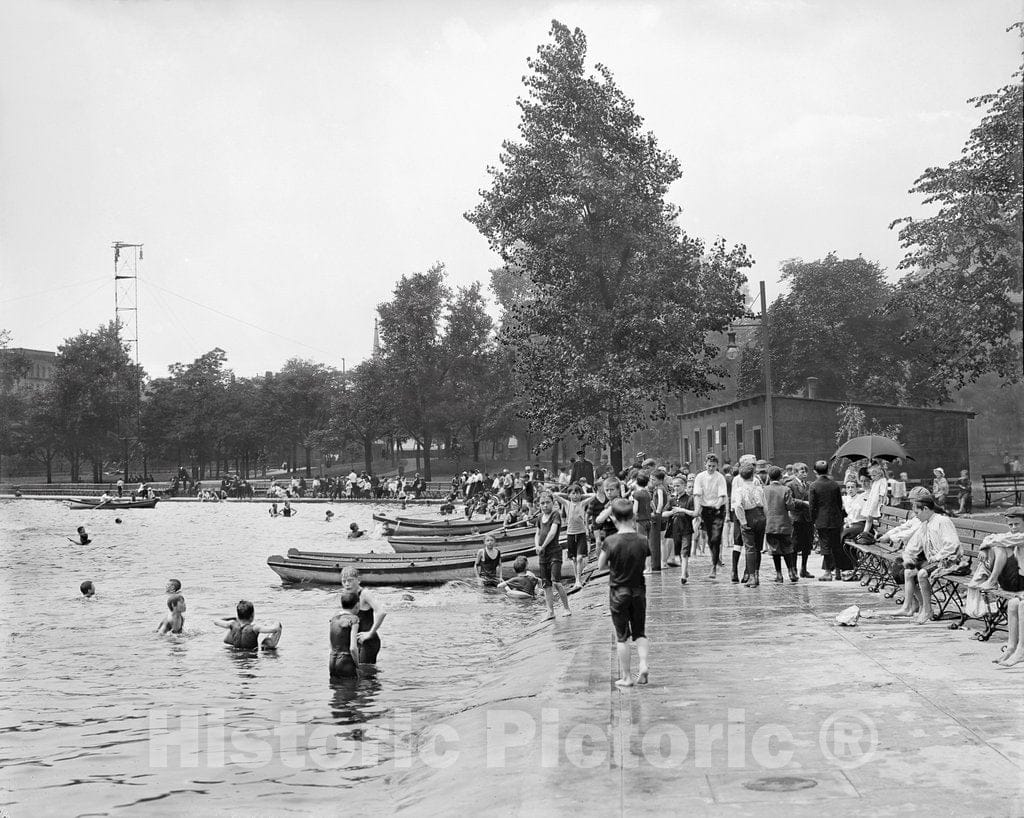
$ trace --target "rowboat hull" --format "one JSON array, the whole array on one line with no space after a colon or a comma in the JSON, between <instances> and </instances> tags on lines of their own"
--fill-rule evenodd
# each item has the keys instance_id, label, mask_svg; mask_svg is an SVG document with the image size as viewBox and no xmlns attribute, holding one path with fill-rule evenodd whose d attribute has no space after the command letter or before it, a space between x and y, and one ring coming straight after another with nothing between
<instances>
[{"instance_id":1,"label":"rowboat hull","mask_svg":"<svg viewBox=\"0 0 1024 818\"><path fill-rule=\"evenodd\" d=\"M380 559L381 555L346 555L345 559L271 556L266 562L286 583L310 583L340 586L342 569L349 566L359 568L360 584L374 586L380 585L395 586L436 585L455 580L475 579L475 553L453 556L448 554L432 555L417 555L411 559ZM531 557L531 570L538 569L535 551L531 546L520 551L511 550L502 553L502 563L510 562L522 554Z\"/></svg>"},{"instance_id":2,"label":"rowboat hull","mask_svg":"<svg viewBox=\"0 0 1024 818\"><path fill-rule=\"evenodd\" d=\"M158 498L153 498L132 500L128 498L114 498L102 503L99 498L74 498L69 501L69 509L97 509L101 510L148 509L157 507Z\"/></svg>"},{"instance_id":3,"label":"rowboat hull","mask_svg":"<svg viewBox=\"0 0 1024 818\"><path fill-rule=\"evenodd\" d=\"M396 535L388 538L388 542L397 553L410 553L433 550L478 548L483 547L484 534L468 534L458 536ZM535 531L532 527L510 530L497 530L490 533L499 547L517 545L534 541Z\"/></svg>"},{"instance_id":4,"label":"rowboat hull","mask_svg":"<svg viewBox=\"0 0 1024 818\"><path fill-rule=\"evenodd\" d=\"M396 519L376 514L372 518L383 525L385 531L390 534L415 535L441 535L480 534L501 528L505 524L500 521L454 519L444 519L436 520L421 518Z\"/></svg>"}]
</instances>

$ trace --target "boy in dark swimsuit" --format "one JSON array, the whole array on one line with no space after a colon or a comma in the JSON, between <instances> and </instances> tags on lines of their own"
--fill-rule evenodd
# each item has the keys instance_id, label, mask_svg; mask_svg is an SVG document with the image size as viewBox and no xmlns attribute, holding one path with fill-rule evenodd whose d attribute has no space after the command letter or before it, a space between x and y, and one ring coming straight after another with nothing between
<instances>
[{"instance_id":1,"label":"boy in dark swimsuit","mask_svg":"<svg viewBox=\"0 0 1024 818\"><path fill-rule=\"evenodd\" d=\"M92 598L95 594L95 587L92 581L86 580L81 583L80 590L85 598Z\"/></svg>"},{"instance_id":2,"label":"boy in dark swimsuit","mask_svg":"<svg viewBox=\"0 0 1024 818\"><path fill-rule=\"evenodd\" d=\"M282 629L281 623L263 624L254 623L254 606L250 601L242 600L236 606L236 617L215 620L214 624L218 627L225 628L229 632L225 635L224 643L239 649L252 650L257 648L259 634L265 634L262 644L263 650L271 650L276 648L281 637Z\"/></svg>"},{"instance_id":3,"label":"boy in dark swimsuit","mask_svg":"<svg viewBox=\"0 0 1024 818\"><path fill-rule=\"evenodd\" d=\"M359 619L356 610L359 600L359 593L348 590L341 593L340 600L342 611L331 618L329 634L332 649L329 660L329 674L332 679L355 678L359 675L355 657L359 655L358 634Z\"/></svg>"},{"instance_id":4,"label":"boy in dark swimsuit","mask_svg":"<svg viewBox=\"0 0 1024 818\"><path fill-rule=\"evenodd\" d=\"M381 645L380 637L378 631L386 616L386 611L380 601L366 589L360 585L358 568L348 566L342 570L342 582L344 590L356 593L358 601L356 611L359 622L357 639L359 644L359 663L375 664Z\"/></svg>"},{"instance_id":5,"label":"boy in dark swimsuit","mask_svg":"<svg viewBox=\"0 0 1024 818\"><path fill-rule=\"evenodd\" d=\"M91 540L88 535L84 526L80 526L77 528L77 532L79 539L80 544L87 545L91 543Z\"/></svg>"}]
</instances>

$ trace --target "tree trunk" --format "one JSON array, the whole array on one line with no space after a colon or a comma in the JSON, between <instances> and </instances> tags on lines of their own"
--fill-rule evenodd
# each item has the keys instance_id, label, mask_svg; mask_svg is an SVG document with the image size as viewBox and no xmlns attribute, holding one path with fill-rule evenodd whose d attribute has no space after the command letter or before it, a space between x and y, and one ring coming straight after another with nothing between
<instances>
[{"instance_id":1,"label":"tree trunk","mask_svg":"<svg viewBox=\"0 0 1024 818\"><path fill-rule=\"evenodd\" d=\"M372 450L373 441L372 438L367 437L363 439L363 447L364 467L367 473L372 472L372 459L373 455Z\"/></svg>"},{"instance_id":2,"label":"tree trunk","mask_svg":"<svg viewBox=\"0 0 1024 818\"><path fill-rule=\"evenodd\" d=\"M312 476L311 465L311 459L312 447L307 446L304 447L305 459L305 469L307 478Z\"/></svg>"},{"instance_id":3,"label":"tree trunk","mask_svg":"<svg viewBox=\"0 0 1024 818\"><path fill-rule=\"evenodd\" d=\"M610 454L610 462L612 467L617 475L623 468L622 451L622 436L617 416L609 412L608 421L609 442Z\"/></svg>"},{"instance_id":4,"label":"tree trunk","mask_svg":"<svg viewBox=\"0 0 1024 818\"><path fill-rule=\"evenodd\" d=\"M552 474L557 476L559 465L559 457L561 442L560 440L556 440L552 447Z\"/></svg>"},{"instance_id":5,"label":"tree trunk","mask_svg":"<svg viewBox=\"0 0 1024 818\"><path fill-rule=\"evenodd\" d=\"M47 484L52 484L53 481L52 476L52 463L55 453L51 451L47 451L45 465L46 463L46 480Z\"/></svg>"},{"instance_id":6,"label":"tree trunk","mask_svg":"<svg viewBox=\"0 0 1024 818\"><path fill-rule=\"evenodd\" d=\"M424 479L429 482L432 478L431 471L431 463L430 454L432 443L432 436L426 434L423 439L422 450L423 448L423 469Z\"/></svg>"}]
</instances>

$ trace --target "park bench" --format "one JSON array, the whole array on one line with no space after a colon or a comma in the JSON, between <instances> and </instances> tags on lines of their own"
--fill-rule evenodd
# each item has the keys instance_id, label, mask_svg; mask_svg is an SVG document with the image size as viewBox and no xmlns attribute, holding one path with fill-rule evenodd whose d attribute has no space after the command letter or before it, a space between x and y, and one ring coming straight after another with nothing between
<instances>
[{"instance_id":1,"label":"park bench","mask_svg":"<svg viewBox=\"0 0 1024 818\"><path fill-rule=\"evenodd\" d=\"M901 557L903 546L897 546L890 542L867 544L861 544L850 538L845 544L856 551L858 555L856 570L862 585L872 592L877 592L885 588L891 589L883 595L889 599L897 595L902 589L893 576L893 567ZM891 506L883 506L874 531L876 538L906 521L913 514L909 509Z\"/></svg>"},{"instance_id":2,"label":"park bench","mask_svg":"<svg viewBox=\"0 0 1024 818\"><path fill-rule=\"evenodd\" d=\"M975 618L966 611L967 594L982 540L989 534L1006 532L1007 527L1003 524L957 517L953 522L963 549L964 556L969 560L972 570L968 575L944 575L932 583L934 619L938 619L952 611L959 620L950 624L950 629L959 629L972 618L982 623L983 628L976 637L986 642L995 631L1006 627L1008 602L1016 595L998 588L981 592L986 603L986 612ZM902 557L902 547L887 543L860 544L848 539L847 544L858 552L857 570L861 577L861 584L873 592L888 588L884 596L888 598L896 597L896 603L902 603L902 588L893 577L893 568ZM882 509L880 518L876 526L876 535L880 536L903 522L911 516L911 511L887 506Z\"/></svg>"},{"instance_id":3,"label":"park bench","mask_svg":"<svg viewBox=\"0 0 1024 818\"><path fill-rule=\"evenodd\" d=\"M1022 501L1022 494L1024 494L1024 474L1020 473L1001 474L982 474L985 497L985 506L989 507L994 501L1012 497L1012 505L1020 505Z\"/></svg>"},{"instance_id":4,"label":"park bench","mask_svg":"<svg viewBox=\"0 0 1024 818\"><path fill-rule=\"evenodd\" d=\"M950 629L960 629L971 618L982 623L984 629L975 635L979 640L987 641L995 631L1006 627L1008 602L1017 595L1001 589L981 590L985 603L985 612L975 617L966 612L966 601L972 576L947 575L937 579L932 589L943 596L937 617L954 607L959 615L959 621L950 624ZM1007 532L1007 526L999 523L958 518L954 522L965 555L970 561L973 570L980 555L979 548L982 541L990 534Z\"/></svg>"}]
</instances>

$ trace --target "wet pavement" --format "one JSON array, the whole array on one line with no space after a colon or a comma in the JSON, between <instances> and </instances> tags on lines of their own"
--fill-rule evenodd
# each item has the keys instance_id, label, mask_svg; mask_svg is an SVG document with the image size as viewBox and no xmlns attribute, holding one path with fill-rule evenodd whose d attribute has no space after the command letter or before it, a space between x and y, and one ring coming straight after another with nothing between
<instances>
[{"instance_id":1,"label":"wet pavement","mask_svg":"<svg viewBox=\"0 0 1024 818\"><path fill-rule=\"evenodd\" d=\"M650 684L622 690L615 688L616 662L605 582L597 581L573 598L573 616L536 626L454 716L420 736L421 756L406 770L395 770L396 809L422 814L442 813L456 801L461 812L502 815L772 815L949 815L1024 816L1024 666L999 671L992 663L1006 637L1001 631L988 644L972 638L972 630L950 631L946 622L921 625L880 615L897 606L857 584L803 580L748 589L725 578L706 580L707 558L681 587L676 569L651 576L648 583L648 633L651 639ZM852 627L837 627L834 614L851 604L879 614Z\"/></svg>"}]
</instances>

